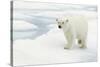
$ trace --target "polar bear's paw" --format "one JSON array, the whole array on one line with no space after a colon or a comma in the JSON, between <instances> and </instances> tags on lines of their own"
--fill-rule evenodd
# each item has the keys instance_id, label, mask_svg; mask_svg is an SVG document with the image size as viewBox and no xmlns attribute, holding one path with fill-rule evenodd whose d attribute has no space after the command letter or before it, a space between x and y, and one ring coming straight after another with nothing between
<instances>
[{"instance_id":1,"label":"polar bear's paw","mask_svg":"<svg viewBox=\"0 0 100 67\"><path fill-rule=\"evenodd\" d=\"M66 49L70 49L71 47L71 45L67 45L63 48Z\"/></svg>"},{"instance_id":2,"label":"polar bear's paw","mask_svg":"<svg viewBox=\"0 0 100 67\"><path fill-rule=\"evenodd\" d=\"M68 47L64 47L64 49L71 49Z\"/></svg>"},{"instance_id":3,"label":"polar bear's paw","mask_svg":"<svg viewBox=\"0 0 100 67\"><path fill-rule=\"evenodd\" d=\"M82 44L80 44L79 47L82 48L87 48L87 46Z\"/></svg>"}]
</instances>

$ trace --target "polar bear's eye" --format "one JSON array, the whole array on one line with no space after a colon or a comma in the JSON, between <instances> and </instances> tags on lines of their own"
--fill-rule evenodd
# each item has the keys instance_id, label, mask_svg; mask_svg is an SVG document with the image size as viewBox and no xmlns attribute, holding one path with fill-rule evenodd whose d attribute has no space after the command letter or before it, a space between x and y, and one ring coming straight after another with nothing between
<instances>
[{"instance_id":1,"label":"polar bear's eye","mask_svg":"<svg viewBox=\"0 0 100 67\"><path fill-rule=\"evenodd\" d=\"M61 23L64 24L64 22Z\"/></svg>"},{"instance_id":2,"label":"polar bear's eye","mask_svg":"<svg viewBox=\"0 0 100 67\"><path fill-rule=\"evenodd\" d=\"M66 21L67 22L69 22L68 18Z\"/></svg>"}]
</instances>

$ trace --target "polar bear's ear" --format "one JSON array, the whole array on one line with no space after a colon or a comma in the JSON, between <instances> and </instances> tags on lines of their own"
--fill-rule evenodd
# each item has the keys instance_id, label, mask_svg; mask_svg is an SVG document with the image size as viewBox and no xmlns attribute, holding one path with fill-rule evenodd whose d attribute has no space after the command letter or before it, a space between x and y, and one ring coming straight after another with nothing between
<instances>
[{"instance_id":1,"label":"polar bear's ear","mask_svg":"<svg viewBox=\"0 0 100 67\"><path fill-rule=\"evenodd\" d=\"M58 19L55 20L58 21Z\"/></svg>"},{"instance_id":2,"label":"polar bear's ear","mask_svg":"<svg viewBox=\"0 0 100 67\"><path fill-rule=\"evenodd\" d=\"M69 22L68 18L66 21L67 22Z\"/></svg>"}]
</instances>

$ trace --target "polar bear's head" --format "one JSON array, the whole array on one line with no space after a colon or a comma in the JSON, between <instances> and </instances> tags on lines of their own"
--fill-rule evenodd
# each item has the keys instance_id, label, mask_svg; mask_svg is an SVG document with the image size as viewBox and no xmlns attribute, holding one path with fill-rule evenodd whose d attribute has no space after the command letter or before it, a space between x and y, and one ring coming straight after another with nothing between
<instances>
[{"instance_id":1,"label":"polar bear's head","mask_svg":"<svg viewBox=\"0 0 100 67\"><path fill-rule=\"evenodd\" d=\"M64 27L64 25L68 24L69 20L67 19L56 19L58 26L58 28L62 29L60 28Z\"/></svg>"}]
</instances>

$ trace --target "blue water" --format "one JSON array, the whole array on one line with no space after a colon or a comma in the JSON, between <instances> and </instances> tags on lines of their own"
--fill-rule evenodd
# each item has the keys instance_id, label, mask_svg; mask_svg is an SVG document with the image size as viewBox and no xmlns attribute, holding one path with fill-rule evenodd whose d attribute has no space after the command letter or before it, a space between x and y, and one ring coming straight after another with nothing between
<instances>
[{"instance_id":1,"label":"blue water","mask_svg":"<svg viewBox=\"0 0 100 67\"><path fill-rule=\"evenodd\" d=\"M38 6L35 6L38 8L23 8L15 7L18 5L14 4L16 5L14 8L14 12L13 16L14 14L13 20L22 20L27 21L27 22L36 26L37 26L37 29L32 29L18 30L13 30L13 38L14 40L21 39L35 39L37 37L47 33L49 30L50 32L51 27L50 29L49 25L56 24L55 20L57 17L57 13L58 14L69 11L69 12L72 11L80 11L78 12L85 11L95 12L97 11L97 7L96 6L78 5L74 5L60 4L53 4L49 3L47 4L41 4L45 6L50 6L48 7L39 9L39 7L42 5ZM28 4L35 4L33 3L25 3ZM52 15L55 14L56 14L56 15Z\"/></svg>"}]
</instances>

